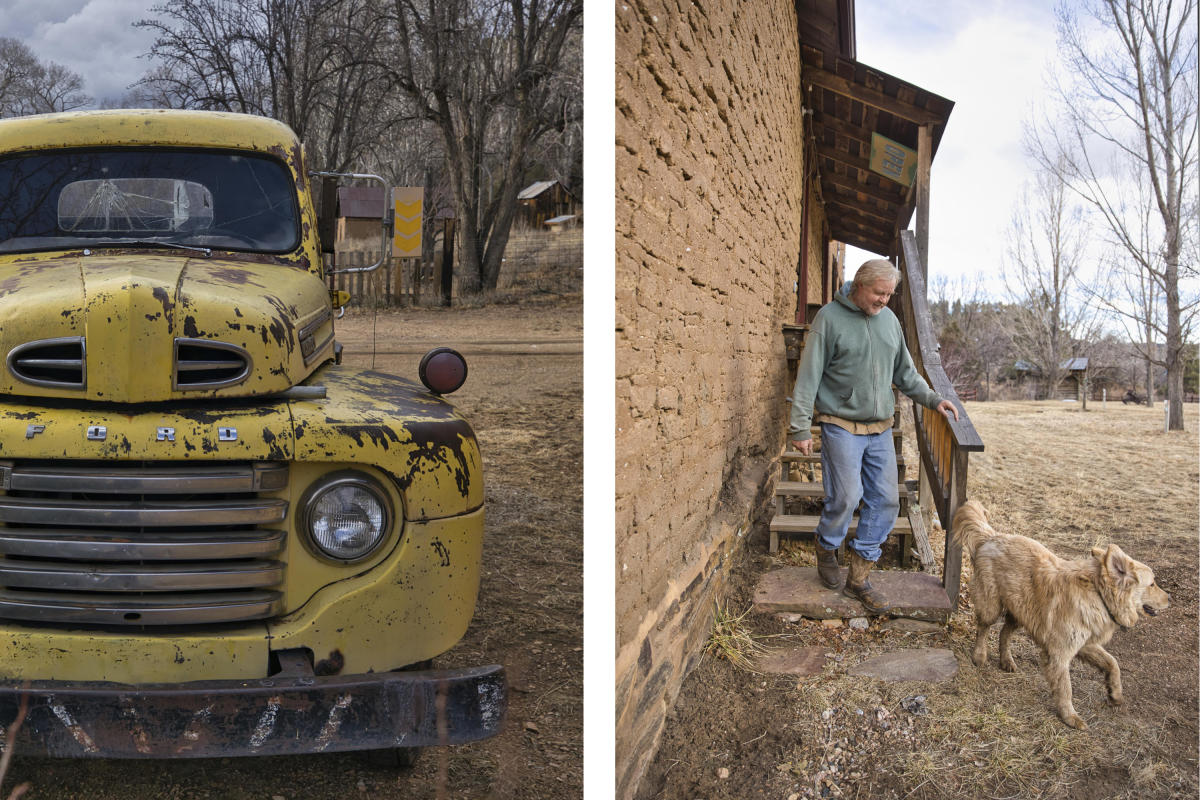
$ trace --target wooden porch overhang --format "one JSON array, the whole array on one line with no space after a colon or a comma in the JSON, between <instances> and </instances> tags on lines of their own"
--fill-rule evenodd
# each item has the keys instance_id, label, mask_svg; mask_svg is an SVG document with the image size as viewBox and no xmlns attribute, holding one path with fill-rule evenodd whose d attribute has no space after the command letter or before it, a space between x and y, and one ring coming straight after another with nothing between
<instances>
[{"instance_id":1,"label":"wooden porch overhang","mask_svg":"<svg viewBox=\"0 0 1200 800\"><path fill-rule=\"evenodd\" d=\"M921 170L928 170L954 104L947 99L857 61L802 41L802 83L805 108L809 118L810 143L815 153L821 193L832 239L886 256L895 255L898 232L907 227L916 206ZM916 177L908 184L871 168L872 140L875 133L917 154Z\"/></svg>"}]
</instances>

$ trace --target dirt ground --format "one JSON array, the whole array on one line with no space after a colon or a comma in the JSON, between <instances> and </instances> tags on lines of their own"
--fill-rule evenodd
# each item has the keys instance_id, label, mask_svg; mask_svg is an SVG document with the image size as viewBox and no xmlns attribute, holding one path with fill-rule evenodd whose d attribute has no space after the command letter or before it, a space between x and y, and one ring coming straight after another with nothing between
<instances>
[{"instance_id":1,"label":"dirt ground","mask_svg":"<svg viewBox=\"0 0 1200 800\"><path fill-rule=\"evenodd\" d=\"M487 506L484 573L476 615L464 640L434 664L443 667L498 663L507 666L511 702L504 731L492 740L459 747L429 749L410 772L374 766L360 753L169 762L75 761L16 757L2 793L21 782L31 783L25 800L80 798L99 800L210 798L217 800L321 800L325 798L517 798L580 797L582 787L582 305L574 303L348 314L338 325L338 339L345 345L346 363L369 366L416 379L419 358L433 346L452 345L467 357L469 373L466 385L452 397L476 429L484 456Z\"/></svg>"},{"instance_id":2,"label":"dirt ground","mask_svg":"<svg viewBox=\"0 0 1200 800\"><path fill-rule=\"evenodd\" d=\"M1115 634L1109 649L1121 663L1126 704L1107 706L1102 674L1077 660L1072 669L1075 706L1091 728L1080 733L1059 722L1039 670L1037 648L1023 632L1012 639L1018 673L1003 673L996 665L996 628L990 637L990 664L978 669L969 660L974 634L965 566L963 597L948 627L929 634L825 627L813 621L790 623L750 612L742 622L764 647L817 646L828 656L820 674L807 678L768 676L734 669L728 661L706 657L684 684L655 762L642 784L640 798L732 798L997 798L1161 799L1198 796L1197 717L1198 428L1197 406L1186 407L1186 433L1163 433L1163 409L1092 403L1084 414L1077 405L1054 402L968 403L967 409L987 448L971 458L968 494L988 506L994 527L1035 537L1064 557L1083 557L1091 546L1112 541L1153 568L1172 605L1165 613ZM917 648L951 649L958 663L958 675L947 682L890 683L846 676L847 668L875 654ZM754 585L761 573L788 563L812 563L811 544L790 543L777 559L767 556L763 531L734 571L728 612L735 615L749 608ZM931 538L940 559L945 539L938 529Z\"/></svg>"}]
</instances>

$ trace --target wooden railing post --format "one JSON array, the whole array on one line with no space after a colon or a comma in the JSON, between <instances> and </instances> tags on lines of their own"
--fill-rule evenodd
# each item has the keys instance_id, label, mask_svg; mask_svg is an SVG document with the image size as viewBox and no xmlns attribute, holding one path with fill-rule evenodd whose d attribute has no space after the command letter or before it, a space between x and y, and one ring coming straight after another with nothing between
<instances>
[{"instance_id":1,"label":"wooden railing post","mask_svg":"<svg viewBox=\"0 0 1200 800\"><path fill-rule=\"evenodd\" d=\"M951 602L951 609L956 608L960 591L962 568L962 547L953 546L950 526L946 528L946 536L943 578L943 585ZM958 509L966 499L967 468L968 451L958 450L954 454L948 497L947 518L951 521Z\"/></svg>"},{"instance_id":2,"label":"wooden railing post","mask_svg":"<svg viewBox=\"0 0 1200 800\"><path fill-rule=\"evenodd\" d=\"M905 338L917 369L938 395L951 401L959 409L960 419L952 422L939 413L914 405L914 417L923 478L921 501L924 512L926 504L936 509L943 528L947 535L943 573L943 585L950 599L956 604L959 595L962 567L961 548L951 542L953 514L966 498L969 453L983 451L983 445L942 366L925 293L925 273L913 232L905 230L900 233L901 266L905 273L901 294L901 307Z\"/></svg>"},{"instance_id":3,"label":"wooden railing post","mask_svg":"<svg viewBox=\"0 0 1200 800\"><path fill-rule=\"evenodd\" d=\"M930 188L932 152L932 128L927 124L918 127L917 169L915 178L916 186L915 206L917 247L923 281L927 286L928 280L929 237Z\"/></svg>"}]
</instances>

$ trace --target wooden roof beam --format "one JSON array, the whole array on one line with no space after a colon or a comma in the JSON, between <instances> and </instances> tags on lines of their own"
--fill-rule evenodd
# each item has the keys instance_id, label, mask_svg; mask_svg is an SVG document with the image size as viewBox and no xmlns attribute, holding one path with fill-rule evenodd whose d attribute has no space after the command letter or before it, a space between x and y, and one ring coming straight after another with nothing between
<instances>
[{"instance_id":1,"label":"wooden roof beam","mask_svg":"<svg viewBox=\"0 0 1200 800\"><path fill-rule=\"evenodd\" d=\"M802 73L802 81L824 88L846 97L863 103L919 125L941 124L945 121L943 116L889 96L883 92L865 87L833 73L812 65L806 65Z\"/></svg>"},{"instance_id":2,"label":"wooden roof beam","mask_svg":"<svg viewBox=\"0 0 1200 800\"><path fill-rule=\"evenodd\" d=\"M858 232L846 230L835 233L834 238L838 241L876 253L884 257L888 257L892 249L891 245L885 244Z\"/></svg>"},{"instance_id":3,"label":"wooden roof beam","mask_svg":"<svg viewBox=\"0 0 1200 800\"><path fill-rule=\"evenodd\" d=\"M841 118L829 113L814 109L812 119L813 127L829 129L840 135L850 138L865 144L870 143L874 129L863 126L855 125Z\"/></svg>"},{"instance_id":4,"label":"wooden roof beam","mask_svg":"<svg viewBox=\"0 0 1200 800\"><path fill-rule=\"evenodd\" d=\"M833 186L843 189L864 194L898 209L904 205L905 196L901 194L888 192L881 188L857 181L848 176L830 171L822 172L822 180L827 182Z\"/></svg>"},{"instance_id":5,"label":"wooden roof beam","mask_svg":"<svg viewBox=\"0 0 1200 800\"><path fill-rule=\"evenodd\" d=\"M836 215L844 219L848 215L858 218L859 223L865 226L869 226L882 232L891 232L896 224L896 218L887 216L883 213L848 203L844 198L833 197L826 199L827 205L835 209L840 209L841 213ZM836 216L831 212L830 216Z\"/></svg>"},{"instance_id":6,"label":"wooden roof beam","mask_svg":"<svg viewBox=\"0 0 1200 800\"><path fill-rule=\"evenodd\" d=\"M839 218L831 218L831 228L852 233L860 237L881 243L888 241L892 238L892 231L882 228L876 224L872 224L869 220L854 219L851 215L843 215Z\"/></svg>"},{"instance_id":7,"label":"wooden roof beam","mask_svg":"<svg viewBox=\"0 0 1200 800\"><path fill-rule=\"evenodd\" d=\"M816 148L819 157L827 158L851 168L867 171L871 171L869 159L861 156L856 156L845 151L817 143ZM879 173L871 172L880 177L883 186L892 185L897 186L903 197L907 195L910 188ZM887 202L897 202L897 198L892 197Z\"/></svg>"}]
</instances>

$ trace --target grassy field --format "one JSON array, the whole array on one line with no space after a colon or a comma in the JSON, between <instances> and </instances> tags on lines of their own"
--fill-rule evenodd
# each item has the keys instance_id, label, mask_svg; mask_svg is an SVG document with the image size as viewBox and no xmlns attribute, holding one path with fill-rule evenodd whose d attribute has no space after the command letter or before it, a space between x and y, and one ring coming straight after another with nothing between
<instances>
[{"instance_id":1,"label":"grassy field","mask_svg":"<svg viewBox=\"0 0 1200 800\"><path fill-rule=\"evenodd\" d=\"M1072 670L1076 707L1091 729L1077 732L1057 720L1046 684L1039 673L1037 647L1021 632L1012 641L1019 672L1003 673L996 665L996 631L992 632L989 664L979 669L969 661L974 632L965 565L963 598L948 627L936 633L897 633L873 623L867 631L825 627L816 622L789 623L754 613L742 618L743 632L722 631L722 636L772 636L758 641L768 646L820 646L828 656L821 674L808 678L765 676L734 668L727 659L707 658L686 682L672 715L656 762L641 790L644 798L941 798L1177 798L1197 795L1197 600L1200 425L1195 404L1186 408L1186 432L1163 433L1163 409L1092 403L1085 414L1075 403L1047 402L968 403L967 409L987 448L971 458L968 494L987 506L997 529L1033 536L1064 557L1081 557L1093 546L1114 542L1154 569L1173 606L1163 614L1115 635L1109 648L1121 664L1127 702L1118 708L1107 705L1102 674L1078 660ZM943 683L886 683L847 675L847 668L876 654L916 648L945 648L953 652L960 668L956 677ZM773 559L756 547L738 569L728 607L733 618L748 606L757 577L782 563L811 560L810 545L795 542ZM940 559L945 537L935 529L931 542Z\"/></svg>"}]
</instances>

